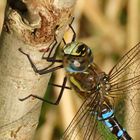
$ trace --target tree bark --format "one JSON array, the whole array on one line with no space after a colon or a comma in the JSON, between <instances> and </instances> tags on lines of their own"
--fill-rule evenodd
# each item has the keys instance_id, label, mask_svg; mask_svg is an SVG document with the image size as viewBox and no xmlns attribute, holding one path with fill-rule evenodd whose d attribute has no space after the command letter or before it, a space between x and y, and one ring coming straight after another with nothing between
<instances>
[{"instance_id":1,"label":"tree bark","mask_svg":"<svg viewBox=\"0 0 140 140\"><path fill-rule=\"evenodd\" d=\"M43 53L41 51L49 47L49 46L54 40L55 35L59 43L61 40L64 32L68 24L71 22L72 12L75 2L75 0L56 0L52 1L46 0L21 0L24 2L14 1L14 4L12 0L6 12L6 17L4 27L1 35L0 46L0 140L32 140L37 126L42 103L41 101L34 99L29 99L23 102L19 101L19 99L27 96L30 94L34 94L42 97L45 93L48 82L51 74L48 74L41 76L35 73L31 67L27 57L19 52L17 48L22 48L22 50L30 55L33 61L39 69L46 67L48 64L46 61L41 59Z\"/></svg>"}]
</instances>

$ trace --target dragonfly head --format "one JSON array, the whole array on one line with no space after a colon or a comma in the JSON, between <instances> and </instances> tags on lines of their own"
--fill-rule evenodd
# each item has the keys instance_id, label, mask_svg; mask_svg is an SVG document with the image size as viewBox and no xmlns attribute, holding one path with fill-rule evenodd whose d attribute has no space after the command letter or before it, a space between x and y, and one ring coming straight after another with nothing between
<instances>
[{"instance_id":1,"label":"dragonfly head","mask_svg":"<svg viewBox=\"0 0 140 140\"><path fill-rule=\"evenodd\" d=\"M86 71L86 70L93 62L93 56L91 50L86 44L79 42L72 42L67 44L65 45L67 46L65 46L63 51L64 55L64 60L63 58L64 66L67 72L82 72Z\"/></svg>"}]
</instances>

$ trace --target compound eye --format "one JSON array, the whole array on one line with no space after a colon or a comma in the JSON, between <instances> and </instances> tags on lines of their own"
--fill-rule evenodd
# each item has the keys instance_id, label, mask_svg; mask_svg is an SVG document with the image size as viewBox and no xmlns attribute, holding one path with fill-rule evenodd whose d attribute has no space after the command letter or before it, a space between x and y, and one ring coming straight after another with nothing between
<instances>
[{"instance_id":1,"label":"compound eye","mask_svg":"<svg viewBox=\"0 0 140 140\"><path fill-rule=\"evenodd\" d=\"M79 61L75 60L74 61L73 63L75 67L80 67L81 65Z\"/></svg>"},{"instance_id":2,"label":"compound eye","mask_svg":"<svg viewBox=\"0 0 140 140\"><path fill-rule=\"evenodd\" d=\"M76 53L80 55L80 56L84 56L86 52L86 48L85 44L81 44L83 45L79 45L77 49Z\"/></svg>"},{"instance_id":3,"label":"compound eye","mask_svg":"<svg viewBox=\"0 0 140 140\"><path fill-rule=\"evenodd\" d=\"M78 47L77 52L85 51L86 49L84 44L83 44L79 46Z\"/></svg>"}]
</instances>

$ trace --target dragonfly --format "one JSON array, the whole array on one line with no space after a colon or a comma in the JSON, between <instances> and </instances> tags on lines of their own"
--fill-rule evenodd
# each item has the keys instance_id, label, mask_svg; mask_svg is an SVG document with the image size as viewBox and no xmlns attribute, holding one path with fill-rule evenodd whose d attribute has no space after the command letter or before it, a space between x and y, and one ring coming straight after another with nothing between
<instances>
[{"instance_id":1,"label":"dragonfly","mask_svg":"<svg viewBox=\"0 0 140 140\"><path fill-rule=\"evenodd\" d=\"M19 49L22 54L26 55L33 69L36 73L43 74L49 73L57 70L61 68L64 68L66 72L62 86L56 85L54 86L62 87L58 98L55 102L51 102L47 100L32 94L19 100L23 101L30 97L34 97L51 104L57 105L59 103L65 88L72 89L66 86L67 78L68 78L72 88L76 91L77 95L81 97L83 101L83 103L76 114L68 127L64 133L61 139L64 140L100 140L104 139L109 140L109 139L128 140L132 140L132 137L128 133L128 131L122 126L126 125L128 129L136 130L140 129L140 111L140 95L139 91L140 87L140 42L135 46L123 56L113 68L107 74L103 71L95 64L93 54L91 49L85 44L81 42L76 41L76 34L71 25L69 25L72 30L74 34L71 42L67 44L63 38L64 45L65 44L62 50L63 53L62 56L63 59L59 60L54 57L56 56L51 57L51 53L55 46L59 47L55 38L55 41L49 54L47 57L41 57L51 63L49 66L43 69L39 70L37 68L28 54ZM125 107L127 108L128 105L132 112L126 115L126 124L122 120L122 115L127 114ZM54 63L60 63L60 65L52 68Z\"/></svg>"}]
</instances>

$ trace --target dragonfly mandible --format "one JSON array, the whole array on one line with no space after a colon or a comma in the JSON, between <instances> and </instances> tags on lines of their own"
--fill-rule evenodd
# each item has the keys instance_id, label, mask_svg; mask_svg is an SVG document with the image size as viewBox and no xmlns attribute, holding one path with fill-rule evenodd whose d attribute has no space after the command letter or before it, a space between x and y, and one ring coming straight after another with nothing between
<instances>
[{"instance_id":1,"label":"dragonfly mandible","mask_svg":"<svg viewBox=\"0 0 140 140\"><path fill-rule=\"evenodd\" d=\"M108 74L102 71L94 62L93 55L91 50L86 44L79 42L75 41L76 35L71 25L69 25L74 33L72 41L73 42L67 43L63 40L65 44L63 48L63 54L62 56L63 60L58 60L54 57L55 56L51 57L51 53L57 43L56 38L54 44L50 52L48 57L41 57L52 63L49 66L41 70L38 70L31 59L29 55L19 49L24 55L26 55L34 71L40 74L44 74L63 68L66 70L67 75L64 79L63 85L61 86L62 90L61 89L60 95L55 103L53 103L35 95L30 95L20 100L22 101L27 99L32 96L39 99L52 104L58 104L62 96L64 88L69 88L66 85L66 77L68 77L72 87L77 93L84 101L79 110L73 119L69 126L64 133L62 139L67 140L75 140L79 138L82 140L99 140L104 138L104 134L100 131L104 130L108 140L111 134L114 135L114 139L125 140L130 140L132 139L127 132L122 126L120 119L121 117L119 113L122 111L127 104L131 105L131 116L126 116L127 121L126 126L131 129L140 129L140 120L137 118L140 118L140 97L139 93L140 85L140 42L135 46L121 58L119 62L112 68ZM59 66L51 68L54 63L61 63ZM118 112L116 109L122 102L123 104Z\"/></svg>"}]
</instances>

